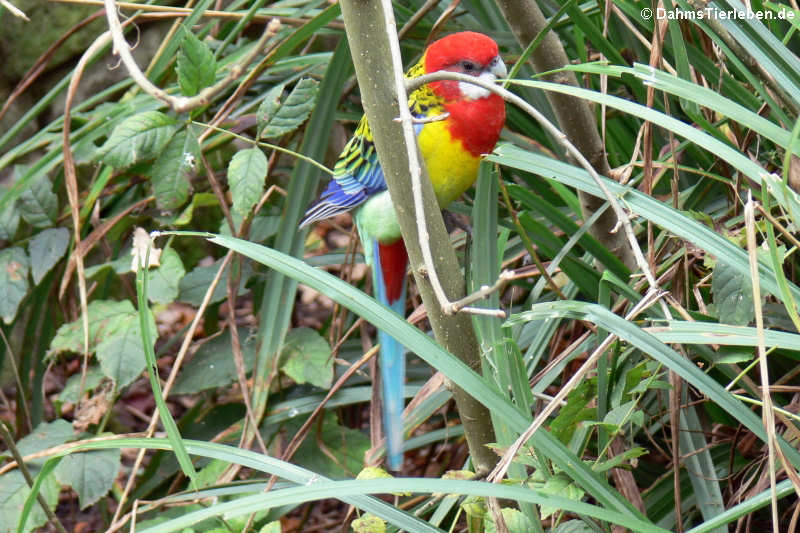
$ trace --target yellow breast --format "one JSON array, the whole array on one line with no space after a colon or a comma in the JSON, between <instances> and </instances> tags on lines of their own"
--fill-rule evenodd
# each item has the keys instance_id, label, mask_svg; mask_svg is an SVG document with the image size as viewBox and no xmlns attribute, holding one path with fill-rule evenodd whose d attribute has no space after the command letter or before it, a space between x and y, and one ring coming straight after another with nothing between
<instances>
[{"instance_id":1,"label":"yellow breast","mask_svg":"<svg viewBox=\"0 0 800 533\"><path fill-rule=\"evenodd\" d=\"M461 142L453 138L448 129L446 121L438 121L425 124L418 136L418 142L428 170L437 199L441 208L445 208L468 189L476 180L480 158L473 155L464 148Z\"/></svg>"}]
</instances>

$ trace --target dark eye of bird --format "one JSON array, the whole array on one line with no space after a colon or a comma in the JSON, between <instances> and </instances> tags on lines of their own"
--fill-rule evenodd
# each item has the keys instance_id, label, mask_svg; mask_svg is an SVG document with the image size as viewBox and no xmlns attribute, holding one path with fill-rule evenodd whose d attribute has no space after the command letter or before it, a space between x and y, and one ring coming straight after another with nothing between
<instances>
[{"instance_id":1,"label":"dark eye of bird","mask_svg":"<svg viewBox=\"0 0 800 533\"><path fill-rule=\"evenodd\" d=\"M477 66L473 63L469 61L463 61L461 66L465 72L471 72L475 70Z\"/></svg>"}]
</instances>

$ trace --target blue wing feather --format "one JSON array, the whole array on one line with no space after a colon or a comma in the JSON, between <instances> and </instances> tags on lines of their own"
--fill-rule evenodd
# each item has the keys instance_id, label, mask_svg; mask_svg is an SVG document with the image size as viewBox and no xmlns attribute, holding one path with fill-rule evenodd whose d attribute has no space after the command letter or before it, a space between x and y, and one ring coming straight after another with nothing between
<instances>
[{"instance_id":1,"label":"blue wing feather","mask_svg":"<svg viewBox=\"0 0 800 533\"><path fill-rule=\"evenodd\" d=\"M352 210L373 195L387 189L383 171L375 150L373 141L364 116L355 134L346 145L335 166L333 177L318 199L309 207L300 225L301 229L315 222ZM417 136L424 125L420 123L413 125Z\"/></svg>"}]
</instances>

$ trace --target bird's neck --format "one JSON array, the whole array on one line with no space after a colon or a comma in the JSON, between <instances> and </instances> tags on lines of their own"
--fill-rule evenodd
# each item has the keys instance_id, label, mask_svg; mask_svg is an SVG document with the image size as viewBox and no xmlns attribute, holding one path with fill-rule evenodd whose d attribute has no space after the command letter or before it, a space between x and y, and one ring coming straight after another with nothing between
<instances>
[{"instance_id":1,"label":"bird's neck","mask_svg":"<svg viewBox=\"0 0 800 533\"><path fill-rule=\"evenodd\" d=\"M497 142L505 120L505 107L503 99L498 94L491 94L486 97L472 100L468 99L455 100L444 103L444 110L450 114L446 120L450 134L461 141L468 152L476 157L491 152Z\"/></svg>"}]
</instances>

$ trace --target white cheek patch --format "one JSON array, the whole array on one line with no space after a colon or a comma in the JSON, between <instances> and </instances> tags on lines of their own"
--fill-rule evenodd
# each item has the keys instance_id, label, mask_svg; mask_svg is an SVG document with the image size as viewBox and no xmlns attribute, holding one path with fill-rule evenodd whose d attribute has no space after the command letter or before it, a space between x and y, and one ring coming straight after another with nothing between
<instances>
[{"instance_id":1,"label":"white cheek patch","mask_svg":"<svg viewBox=\"0 0 800 533\"><path fill-rule=\"evenodd\" d=\"M490 91L489 90L479 86L465 82L459 82L459 89L461 93L465 98L473 100L484 98L490 95ZM496 80L496 76L492 72L484 71L477 78L484 82L492 83Z\"/></svg>"}]
</instances>

